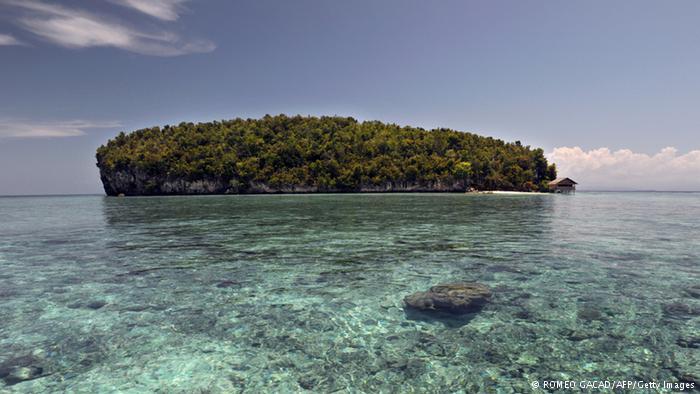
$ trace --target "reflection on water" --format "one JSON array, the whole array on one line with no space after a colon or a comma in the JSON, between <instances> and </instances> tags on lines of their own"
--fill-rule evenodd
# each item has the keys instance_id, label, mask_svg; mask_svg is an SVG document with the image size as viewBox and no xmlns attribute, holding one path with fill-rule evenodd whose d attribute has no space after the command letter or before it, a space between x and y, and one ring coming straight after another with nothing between
<instances>
[{"instance_id":1,"label":"reflection on water","mask_svg":"<svg viewBox=\"0 0 700 394\"><path fill-rule=\"evenodd\" d=\"M439 194L247 196L137 198L0 198L0 303L0 387L15 391L68 390L101 391L117 390L214 391L391 391L409 385L420 391L529 391L529 382L538 379L637 379L653 381L694 381L697 377L700 300L699 276L700 194L609 194L581 193L575 196L534 195L518 196ZM458 319L434 319L404 313L402 297L440 282L477 281L490 285L495 297L481 312ZM14 372L29 380L8 379Z\"/></svg>"}]
</instances>

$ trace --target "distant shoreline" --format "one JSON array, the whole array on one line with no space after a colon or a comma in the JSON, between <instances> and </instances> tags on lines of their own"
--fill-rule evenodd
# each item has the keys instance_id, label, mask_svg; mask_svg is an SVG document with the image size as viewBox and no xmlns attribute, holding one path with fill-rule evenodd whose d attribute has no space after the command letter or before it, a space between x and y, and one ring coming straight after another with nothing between
<instances>
[{"instance_id":1,"label":"distant shoreline","mask_svg":"<svg viewBox=\"0 0 700 394\"><path fill-rule=\"evenodd\" d=\"M360 192L332 193L271 193L249 194L207 194L159 195L137 196L126 196L129 197L172 197L215 196L257 196L268 195L272 196L276 195L280 196L285 195L352 195L350 194L363 195L392 194L432 194L447 195L452 194L467 195L472 194L477 195L481 194L504 195L540 195L557 194L555 193L530 192L495 191L482 191L478 192L381 192ZM0 195L0 198L22 198L35 197L39 198L56 197L112 197L102 193L77 193L73 194L22 194ZM577 190L577 193L665 193L688 194L699 194L700 190L694 191L684 191L670 190L666 191L654 190L623 190L619 191L611 190Z\"/></svg>"}]
</instances>

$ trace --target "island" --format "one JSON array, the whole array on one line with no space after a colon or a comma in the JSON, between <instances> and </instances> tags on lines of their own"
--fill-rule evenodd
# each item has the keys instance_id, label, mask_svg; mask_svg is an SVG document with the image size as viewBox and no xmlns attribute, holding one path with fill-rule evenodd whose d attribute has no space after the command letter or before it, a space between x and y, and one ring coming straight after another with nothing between
<instances>
[{"instance_id":1,"label":"island","mask_svg":"<svg viewBox=\"0 0 700 394\"><path fill-rule=\"evenodd\" d=\"M549 191L548 183L556 178L556 166L548 163L542 149L523 145L518 141L512 143L471 133L442 128L431 130L372 121L360 122L350 117L267 115L259 119L237 119L204 123L183 122L175 126L154 127L120 134L97 149L97 164L106 194L110 196L220 194L350 192L461 192L470 190Z\"/></svg>"}]
</instances>

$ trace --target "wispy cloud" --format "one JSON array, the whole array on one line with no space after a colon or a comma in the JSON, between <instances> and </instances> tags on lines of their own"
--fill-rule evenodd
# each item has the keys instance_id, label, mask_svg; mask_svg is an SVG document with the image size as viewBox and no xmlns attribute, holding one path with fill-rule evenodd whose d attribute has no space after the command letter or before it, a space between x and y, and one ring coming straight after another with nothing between
<instances>
[{"instance_id":1,"label":"wispy cloud","mask_svg":"<svg viewBox=\"0 0 700 394\"><path fill-rule=\"evenodd\" d=\"M111 0L113 3L132 8L153 17L166 21L174 21L178 19L181 11L183 10L183 4L188 0Z\"/></svg>"},{"instance_id":2,"label":"wispy cloud","mask_svg":"<svg viewBox=\"0 0 700 394\"><path fill-rule=\"evenodd\" d=\"M11 120L0 120L0 139L5 138L48 138L71 137L80 136L91 130L105 128L113 128L120 127L119 122L96 122L80 120L52 122L19 121Z\"/></svg>"},{"instance_id":3,"label":"wispy cloud","mask_svg":"<svg viewBox=\"0 0 700 394\"><path fill-rule=\"evenodd\" d=\"M23 43L12 36L7 34L0 34L0 46L1 46L22 45Z\"/></svg>"},{"instance_id":4,"label":"wispy cloud","mask_svg":"<svg viewBox=\"0 0 700 394\"><path fill-rule=\"evenodd\" d=\"M602 148L586 151L578 147L558 147L547 157L557 164L559 175L573 178L580 183L582 188L605 190L700 190L700 150L694 150L681 155L676 148L668 147L655 154L650 155L642 153L637 153L627 149L612 151L608 148Z\"/></svg>"},{"instance_id":5,"label":"wispy cloud","mask_svg":"<svg viewBox=\"0 0 700 394\"><path fill-rule=\"evenodd\" d=\"M195 53L209 52L215 49L215 44L207 40L194 40L184 39L177 34L166 30L149 31L124 24L119 21L83 10L75 9L33 0L0 0L0 3L9 5L23 10L24 14L18 19L19 25L28 31L52 43L69 48L108 47L114 47L141 54L159 56L174 56Z\"/></svg>"}]
</instances>

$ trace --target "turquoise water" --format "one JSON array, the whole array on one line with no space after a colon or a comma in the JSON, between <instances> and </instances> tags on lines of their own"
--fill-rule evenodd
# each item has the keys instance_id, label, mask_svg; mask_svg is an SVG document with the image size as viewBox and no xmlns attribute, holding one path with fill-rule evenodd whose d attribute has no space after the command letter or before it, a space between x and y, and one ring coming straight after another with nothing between
<instances>
[{"instance_id":1,"label":"turquoise water","mask_svg":"<svg viewBox=\"0 0 700 394\"><path fill-rule=\"evenodd\" d=\"M517 196L438 194L165 197L161 198L42 197L0 198L0 367L31 370L27 380L0 379L0 391L21 392L388 392L530 392L530 381L619 379L665 382L699 382L700 369L700 193L580 193L574 196L552 195ZM453 320L404 313L402 297L442 282L475 281L490 285L494 297L482 311Z\"/></svg>"}]
</instances>

